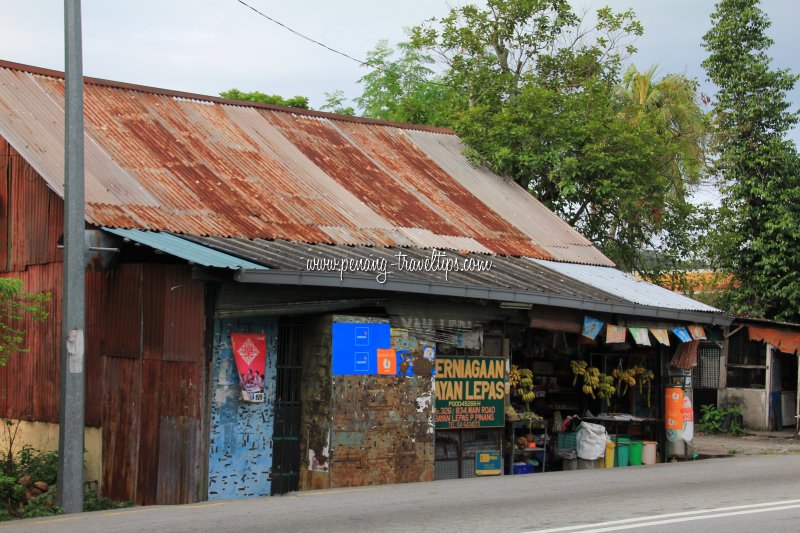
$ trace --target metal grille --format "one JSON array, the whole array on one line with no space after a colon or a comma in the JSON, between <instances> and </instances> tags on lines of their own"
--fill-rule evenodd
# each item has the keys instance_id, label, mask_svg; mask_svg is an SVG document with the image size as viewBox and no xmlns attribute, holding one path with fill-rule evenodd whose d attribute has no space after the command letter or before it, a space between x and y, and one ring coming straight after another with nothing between
<instances>
[{"instance_id":1,"label":"metal grille","mask_svg":"<svg viewBox=\"0 0 800 533\"><path fill-rule=\"evenodd\" d=\"M750 341L746 330L742 330L729 338L728 351L728 365L751 365L766 366L766 353L764 343L758 342Z\"/></svg>"},{"instance_id":2,"label":"metal grille","mask_svg":"<svg viewBox=\"0 0 800 533\"><path fill-rule=\"evenodd\" d=\"M766 351L764 343L750 341L747 331L743 329L728 339L727 387L736 388L764 389L766 381Z\"/></svg>"},{"instance_id":3,"label":"metal grille","mask_svg":"<svg viewBox=\"0 0 800 533\"><path fill-rule=\"evenodd\" d=\"M719 387L719 373L720 355L721 349L717 346L710 345L708 346L700 346L698 352L698 364L693 370L693 386L696 388L715 389Z\"/></svg>"},{"instance_id":4,"label":"metal grille","mask_svg":"<svg viewBox=\"0 0 800 533\"><path fill-rule=\"evenodd\" d=\"M727 387L733 388L765 389L766 368L742 367L729 367L727 373Z\"/></svg>"},{"instance_id":5,"label":"metal grille","mask_svg":"<svg viewBox=\"0 0 800 533\"><path fill-rule=\"evenodd\" d=\"M461 448L460 435L458 430L449 430L445 431L437 431L435 435L435 480L452 479L458 479L460 476Z\"/></svg>"},{"instance_id":6,"label":"metal grille","mask_svg":"<svg viewBox=\"0 0 800 533\"><path fill-rule=\"evenodd\" d=\"M462 432L463 449L462 472L462 478L467 478L476 477L475 468L476 454L481 451L492 451L501 452L502 429L467 429Z\"/></svg>"},{"instance_id":7,"label":"metal grille","mask_svg":"<svg viewBox=\"0 0 800 533\"><path fill-rule=\"evenodd\" d=\"M483 428L481 429L472 429L442 430L436 432L435 457L435 480L475 477L475 456L478 451L501 451L502 437L502 428Z\"/></svg>"},{"instance_id":8,"label":"metal grille","mask_svg":"<svg viewBox=\"0 0 800 533\"><path fill-rule=\"evenodd\" d=\"M299 445L301 408L299 395L301 366L300 359L300 326L292 324L280 324L278 330L276 394L275 399L275 426L273 436L273 461L271 491L273 495L298 490L300 461Z\"/></svg>"},{"instance_id":9,"label":"metal grille","mask_svg":"<svg viewBox=\"0 0 800 533\"><path fill-rule=\"evenodd\" d=\"M437 460L435 463L435 480L455 479L459 478L459 460Z\"/></svg>"}]
</instances>

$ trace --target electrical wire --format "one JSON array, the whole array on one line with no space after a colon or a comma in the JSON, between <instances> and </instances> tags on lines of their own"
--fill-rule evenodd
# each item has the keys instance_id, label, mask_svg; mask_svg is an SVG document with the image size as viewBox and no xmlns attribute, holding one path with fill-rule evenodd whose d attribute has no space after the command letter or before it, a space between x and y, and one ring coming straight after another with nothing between
<instances>
[{"instance_id":1,"label":"electrical wire","mask_svg":"<svg viewBox=\"0 0 800 533\"><path fill-rule=\"evenodd\" d=\"M306 40L322 47L330 51L353 61L363 66L376 66L365 61L360 60L343 52L337 50L299 32L277 20L264 13L242 0L235 0L239 3L253 11L259 15L276 24L296 35Z\"/></svg>"},{"instance_id":2,"label":"electrical wire","mask_svg":"<svg viewBox=\"0 0 800 533\"><path fill-rule=\"evenodd\" d=\"M280 26L290 32L308 41L324 48L329 51L355 62L362 66L372 67L384 73L387 67L367 61L361 60L348 54L335 49L300 32L264 13L253 6L242 0L236 0L237 2L251 10L262 17ZM432 80L420 80L420 82L445 87L451 87L453 86Z\"/></svg>"}]
</instances>

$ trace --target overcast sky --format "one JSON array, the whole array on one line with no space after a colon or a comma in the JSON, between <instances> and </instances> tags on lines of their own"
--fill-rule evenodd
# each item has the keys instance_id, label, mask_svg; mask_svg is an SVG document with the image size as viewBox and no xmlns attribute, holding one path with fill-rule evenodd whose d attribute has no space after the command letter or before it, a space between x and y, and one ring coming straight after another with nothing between
<instances>
[{"instance_id":1,"label":"overcast sky","mask_svg":"<svg viewBox=\"0 0 800 533\"><path fill-rule=\"evenodd\" d=\"M304 40L260 16L234 0L82 0L84 72L89 76L211 95L233 87L247 91L257 90L285 96L302 95L310 97L312 107L321 106L325 92L340 89L351 98L361 93L357 81L367 71L354 62ZM415 25L428 18L446 14L449 5L463 5L467 0L337 0L245 0L259 10L298 31L354 57L363 59L382 37L393 43L405 39L403 28ZM609 6L618 11L632 6L645 27L645 35L636 42L640 52L631 59L641 70L658 63L660 73L682 73L698 79L705 94L714 94L700 65L706 55L700 40L709 27L713 0L573 0L576 8ZM0 59L63 70L63 0L0 0ZM763 0L763 8L774 23L769 33L775 42L771 52L775 65L800 73L800 34L796 22L800 17L800 0ZM791 94L796 109L800 103L800 89ZM792 135L796 142L800 137L797 130Z\"/></svg>"}]
</instances>

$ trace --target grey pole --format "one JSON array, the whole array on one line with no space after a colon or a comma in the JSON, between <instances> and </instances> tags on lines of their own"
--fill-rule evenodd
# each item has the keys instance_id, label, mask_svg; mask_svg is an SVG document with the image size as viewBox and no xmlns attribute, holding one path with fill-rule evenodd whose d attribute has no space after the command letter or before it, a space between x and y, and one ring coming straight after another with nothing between
<instances>
[{"instance_id":1,"label":"grey pole","mask_svg":"<svg viewBox=\"0 0 800 533\"><path fill-rule=\"evenodd\" d=\"M58 493L58 503L66 513L83 512L84 393L85 271L84 267L85 227L84 202L84 156L83 87L80 0L65 0L65 154L64 273L62 320L62 350L61 357Z\"/></svg>"}]
</instances>

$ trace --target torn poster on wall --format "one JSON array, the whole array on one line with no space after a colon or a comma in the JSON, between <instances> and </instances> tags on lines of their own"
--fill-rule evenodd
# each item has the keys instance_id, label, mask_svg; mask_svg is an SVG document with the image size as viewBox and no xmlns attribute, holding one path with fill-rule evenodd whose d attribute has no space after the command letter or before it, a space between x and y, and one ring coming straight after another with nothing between
<instances>
[{"instance_id":1,"label":"torn poster on wall","mask_svg":"<svg viewBox=\"0 0 800 533\"><path fill-rule=\"evenodd\" d=\"M235 361L240 380L243 401L252 402L265 402L265 372L267 347L266 346L266 334L250 333L231 333L231 339Z\"/></svg>"}]
</instances>

